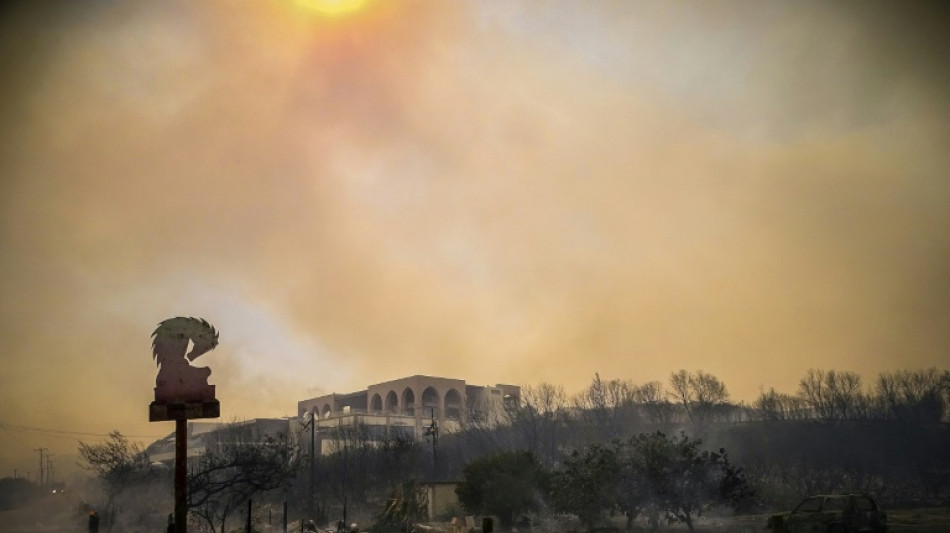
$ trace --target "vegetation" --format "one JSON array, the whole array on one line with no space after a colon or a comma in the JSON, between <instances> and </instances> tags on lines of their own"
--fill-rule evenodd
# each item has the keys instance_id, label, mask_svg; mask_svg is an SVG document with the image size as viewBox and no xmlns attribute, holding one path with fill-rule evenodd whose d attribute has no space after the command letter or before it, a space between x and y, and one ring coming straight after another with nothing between
<instances>
[{"instance_id":1,"label":"vegetation","mask_svg":"<svg viewBox=\"0 0 950 533\"><path fill-rule=\"evenodd\" d=\"M336 520L344 514L367 525L375 516L381 529L403 528L424 514L419 479L461 480L458 496L469 513L497 515L505 528L524 514L539 518L568 512L590 529L625 519L628 529L646 527L655 531L672 522L693 530L699 516L735 510L766 513L790 508L811 493L872 492L886 508L933 505L950 498L950 410L950 372L932 369L885 372L867 381L854 371L811 369L804 373L793 392L766 389L750 404L731 402L725 383L701 370L672 372L666 383L594 378L587 388L571 396L561 386L544 383L524 386L519 401L506 401L500 411L472 404L461 431L440 435L437 460L429 443L416 441L411 433L379 432L368 426L341 426L322 436L335 444L328 455L317 452L310 463L309 434L286 438L222 433L208 441L207 451L190 474L191 510L212 532L223 529L231 512L241 510L253 494L256 503L289 501L291 516ZM166 516L170 506L170 471L149 467L139 447L115 432L103 444L80 445L80 454L103 486L103 526L134 496L138 499L153 486L161 489L149 501Z\"/></svg>"},{"instance_id":2,"label":"vegetation","mask_svg":"<svg viewBox=\"0 0 950 533\"><path fill-rule=\"evenodd\" d=\"M595 527L606 513L622 513L627 519L628 529L639 515L646 516L653 531L658 530L661 513L669 522L682 522L693 532L693 519L707 508L718 505L730 505L736 508L748 502L752 495L741 469L731 466L724 450L713 452L700 450L701 441L689 439L685 434L669 438L661 432L640 434L623 443L615 441L609 446L592 445L582 451L576 451L553 473L551 495L555 508L562 512L575 514L589 527Z\"/></svg>"},{"instance_id":3,"label":"vegetation","mask_svg":"<svg viewBox=\"0 0 950 533\"><path fill-rule=\"evenodd\" d=\"M142 447L138 444L130 441L118 431L112 431L105 442L95 444L79 443L78 450L80 457L85 463L87 468L95 473L101 485L105 498L100 514L105 528L110 531L119 519L121 509L127 504L140 503L141 498L155 482L167 477L163 471L152 468ZM129 505L140 510L142 505ZM154 498L154 502L162 501L162 498Z\"/></svg>"},{"instance_id":4,"label":"vegetation","mask_svg":"<svg viewBox=\"0 0 950 533\"><path fill-rule=\"evenodd\" d=\"M32 482L23 478L15 478L7 477L0 479L0 511L10 510L19 508L23 506L36 498L39 493L39 488Z\"/></svg>"},{"instance_id":5,"label":"vegetation","mask_svg":"<svg viewBox=\"0 0 950 533\"><path fill-rule=\"evenodd\" d=\"M564 462L562 466L554 471L551 478L551 500L555 508L562 512L577 515L584 524L590 527L596 526L604 513L620 507L626 510L626 497L632 498L639 508L639 496L632 492L627 493L621 490L622 480L626 477L621 474L621 452L618 445L615 441L612 446L591 445L583 451L574 451ZM618 500L625 497L623 504Z\"/></svg>"},{"instance_id":6,"label":"vegetation","mask_svg":"<svg viewBox=\"0 0 950 533\"><path fill-rule=\"evenodd\" d=\"M286 434L262 435L244 425L233 424L226 429L217 431L200 457L196 468L189 472L187 504L192 513L204 520L212 532L225 532L227 519L235 511L242 508L252 497L282 488L297 474L300 464L296 447L289 442Z\"/></svg>"},{"instance_id":7,"label":"vegetation","mask_svg":"<svg viewBox=\"0 0 950 533\"><path fill-rule=\"evenodd\" d=\"M546 485L546 474L537 459L530 452L514 451L476 459L465 466L462 472L462 480L456 489L461 504L472 514L498 515L502 527L510 527L518 516L524 512L536 510L540 507L542 494Z\"/></svg>"},{"instance_id":8,"label":"vegetation","mask_svg":"<svg viewBox=\"0 0 950 533\"><path fill-rule=\"evenodd\" d=\"M410 481L398 485L392 492L382 510L377 514L375 523L371 529L374 533L379 532L402 531L407 532L411 531L414 524L426 518L428 501L425 489L416 482Z\"/></svg>"}]
</instances>

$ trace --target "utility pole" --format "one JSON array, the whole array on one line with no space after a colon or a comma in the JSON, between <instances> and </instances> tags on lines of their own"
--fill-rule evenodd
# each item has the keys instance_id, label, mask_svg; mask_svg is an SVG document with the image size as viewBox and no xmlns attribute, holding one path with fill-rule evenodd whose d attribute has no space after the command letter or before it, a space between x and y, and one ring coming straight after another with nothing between
<instances>
[{"instance_id":1,"label":"utility pole","mask_svg":"<svg viewBox=\"0 0 950 533\"><path fill-rule=\"evenodd\" d=\"M47 453L46 456L46 479L48 485L52 485L55 479L53 473L53 465L52 460L53 454Z\"/></svg>"},{"instance_id":2,"label":"utility pole","mask_svg":"<svg viewBox=\"0 0 950 533\"><path fill-rule=\"evenodd\" d=\"M38 448L33 450L39 452L39 460L38 483L39 487L42 489L44 485L44 478L43 474L44 468L44 454L49 448Z\"/></svg>"},{"instance_id":3,"label":"utility pole","mask_svg":"<svg viewBox=\"0 0 950 533\"><path fill-rule=\"evenodd\" d=\"M338 433L343 437L343 477L342 482L343 504L343 523L344 531L347 531L347 499L346 486L348 473L347 468L348 459L347 446L349 436L348 432L342 432ZM342 428L342 421L341 419L338 426Z\"/></svg>"},{"instance_id":4,"label":"utility pole","mask_svg":"<svg viewBox=\"0 0 950 533\"><path fill-rule=\"evenodd\" d=\"M427 440L431 440L433 453L433 479L435 479L438 475L437 448L439 436L439 429L438 422L434 417L434 408L431 408L431 421L429 426L425 430L424 434Z\"/></svg>"},{"instance_id":5,"label":"utility pole","mask_svg":"<svg viewBox=\"0 0 950 533\"><path fill-rule=\"evenodd\" d=\"M310 453L309 478L308 515L310 519L314 519L313 503L314 497L314 472L315 440L315 423L316 415L315 411L311 410L309 423L310 425Z\"/></svg>"},{"instance_id":6,"label":"utility pole","mask_svg":"<svg viewBox=\"0 0 950 533\"><path fill-rule=\"evenodd\" d=\"M175 494L174 525L176 533L187 533L187 508L186 504L187 492L187 440L188 436L187 425L187 418L183 417L175 418L176 426L176 449L174 479Z\"/></svg>"}]
</instances>

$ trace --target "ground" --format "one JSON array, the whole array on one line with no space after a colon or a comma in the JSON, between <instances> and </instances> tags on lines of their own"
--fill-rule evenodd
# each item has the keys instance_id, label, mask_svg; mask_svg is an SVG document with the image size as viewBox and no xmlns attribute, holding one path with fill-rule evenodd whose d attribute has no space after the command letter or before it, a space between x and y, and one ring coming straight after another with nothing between
<instances>
[{"instance_id":1,"label":"ground","mask_svg":"<svg viewBox=\"0 0 950 533\"><path fill-rule=\"evenodd\" d=\"M57 494L44 497L23 508L10 511L0 511L0 533L88 533L88 508L76 497L65 494Z\"/></svg>"},{"instance_id":2,"label":"ground","mask_svg":"<svg viewBox=\"0 0 950 533\"><path fill-rule=\"evenodd\" d=\"M12 511L0 511L0 533L87 533L88 516L86 507L78 498L67 495L51 495L23 509ZM950 506L908 509L887 509L890 533L945 533L950 530ZM699 518L695 523L697 533L764 533L769 514L732 517ZM661 531L679 532L688 530L683 524L662 525ZM535 527L532 531L522 530L518 533L568 533L564 531L542 531ZM299 531L299 521L291 523L290 532ZM633 533L643 533L649 530L641 524ZM279 531L279 525L271 530Z\"/></svg>"}]
</instances>

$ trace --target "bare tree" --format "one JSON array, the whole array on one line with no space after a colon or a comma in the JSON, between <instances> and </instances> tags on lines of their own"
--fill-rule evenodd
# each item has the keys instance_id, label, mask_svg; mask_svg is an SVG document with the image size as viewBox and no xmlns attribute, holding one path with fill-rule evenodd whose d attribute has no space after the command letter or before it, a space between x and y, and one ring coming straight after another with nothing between
<instances>
[{"instance_id":1,"label":"bare tree","mask_svg":"<svg viewBox=\"0 0 950 533\"><path fill-rule=\"evenodd\" d=\"M648 421L654 424L660 424L672 422L673 412L672 406L667 398L660 381L651 381L634 387L632 391L633 401L640 407L640 411L647 417Z\"/></svg>"},{"instance_id":2,"label":"bare tree","mask_svg":"<svg viewBox=\"0 0 950 533\"><path fill-rule=\"evenodd\" d=\"M794 396L789 394L776 392L774 388L770 388L768 392L763 391L755 401L753 407L758 418L765 421L783 421L801 419L806 417L807 405L800 397Z\"/></svg>"},{"instance_id":3,"label":"bare tree","mask_svg":"<svg viewBox=\"0 0 950 533\"><path fill-rule=\"evenodd\" d=\"M921 424L930 423L940 423L946 412L945 392L950 384L945 379L946 373L942 374L935 368L923 370L906 370L888 373L882 371L876 383L876 394L882 405L885 417L906 422Z\"/></svg>"},{"instance_id":4,"label":"bare tree","mask_svg":"<svg viewBox=\"0 0 950 533\"><path fill-rule=\"evenodd\" d=\"M468 399L466 415L461 418L460 423L461 428L466 434L466 440L468 447L482 454L498 453L505 450L512 449L511 432L499 431L499 428L509 424L515 415L514 411L518 406L505 403L505 410L496 409L491 399L475 397Z\"/></svg>"},{"instance_id":5,"label":"bare tree","mask_svg":"<svg viewBox=\"0 0 950 533\"><path fill-rule=\"evenodd\" d=\"M671 374L670 383L672 391L668 394L682 405L689 419L693 422L701 424L712 420L728 403L729 395L725 386L718 378L701 370L691 373L682 369Z\"/></svg>"},{"instance_id":6,"label":"bare tree","mask_svg":"<svg viewBox=\"0 0 950 533\"><path fill-rule=\"evenodd\" d=\"M567 405L568 401L563 386L543 382L534 386L526 385L521 388L520 403L506 405L506 413L509 423L521 438L520 448L530 450L546 468L552 466L560 457L559 449L565 428L569 422Z\"/></svg>"},{"instance_id":7,"label":"bare tree","mask_svg":"<svg viewBox=\"0 0 950 533\"><path fill-rule=\"evenodd\" d=\"M246 424L232 424L224 429L216 431L206 439L206 449L199 458L197 466L188 475L188 506L191 511L206 522L213 532L225 532L228 517L243 506L253 496L281 488L295 476L300 466L301 455L285 434L265 435Z\"/></svg>"},{"instance_id":8,"label":"bare tree","mask_svg":"<svg viewBox=\"0 0 950 533\"><path fill-rule=\"evenodd\" d=\"M593 430L595 439L602 440L607 440L620 437L625 423L630 421L629 418L635 416L635 406L633 392L634 387L631 382L622 380L603 381L597 373L589 386L575 396L573 402L583 423Z\"/></svg>"},{"instance_id":9,"label":"bare tree","mask_svg":"<svg viewBox=\"0 0 950 533\"><path fill-rule=\"evenodd\" d=\"M815 417L824 421L839 421L854 417L860 404L862 403L861 380L857 373L848 371L809 369L804 377L800 380L799 389L799 395L813 411Z\"/></svg>"},{"instance_id":10,"label":"bare tree","mask_svg":"<svg viewBox=\"0 0 950 533\"><path fill-rule=\"evenodd\" d=\"M809 369L799 383L799 395L806 403L812 411L815 418L826 420L833 420L833 404L825 387L825 371L818 369Z\"/></svg>"},{"instance_id":11,"label":"bare tree","mask_svg":"<svg viewBox=\"0 0 950 533\"><path fill-rule=\"evenodd\" d=\"M857 373L849 371L832 371L828 371L828 389L831 393L832 400L834 404L836 412L841 419L850 419L856 417L858 407L862 402L861 379Z\"/></svg>"},{"instance_id":12,"label":"bare tree","mask_svg":"<svg viewBox=\"0 0 950 533\"><path fill-rule=\"evenodd\" d=\"M140 493L150 484L162 477L162 470L155 470L150 467L148 457L141 445L130 441L118 431L112 431L105 442L96 444L78 443L78 453L88 469L95 472L102 485L106 498L104 505L104 526L110 531L119 519L122 503L133 503L130 498L122 498L127 493L133 492Z\"/></svg>"}]
</instances>

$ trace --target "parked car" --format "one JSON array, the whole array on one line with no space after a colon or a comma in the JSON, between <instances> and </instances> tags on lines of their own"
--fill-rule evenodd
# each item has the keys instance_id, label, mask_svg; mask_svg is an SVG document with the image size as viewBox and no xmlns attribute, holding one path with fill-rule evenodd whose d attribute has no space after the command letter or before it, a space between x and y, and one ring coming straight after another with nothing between
<instances>
[{"instance_id":1,"label":"parked car","mask_svg":"<svg viewBox=\"0 0 950 533\"><path fill-rule=\"evenodd\" d=\"M865 494L845 494L841 495L817 495L806 498L792 512L772 516L767 525L773 532L790 533L882 533L887 531L887 519L886 514L871 497Z\"/></svg>"}]
</instances>

